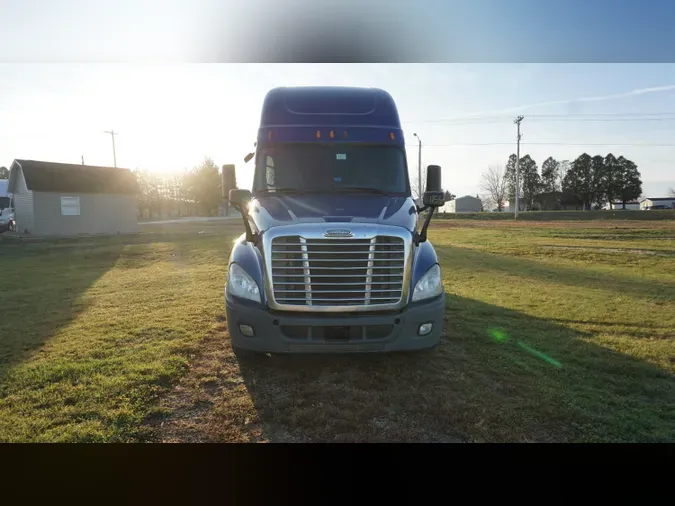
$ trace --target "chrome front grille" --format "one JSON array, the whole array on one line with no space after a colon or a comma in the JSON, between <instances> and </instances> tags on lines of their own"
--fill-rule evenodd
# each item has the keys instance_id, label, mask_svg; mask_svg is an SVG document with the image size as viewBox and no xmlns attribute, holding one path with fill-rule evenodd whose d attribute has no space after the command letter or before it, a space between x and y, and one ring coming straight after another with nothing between
<instances>
[{"instance_id":1,"label":"chrome front grille","mask_svg":"<svg viewBox=\"0 0 675 506\"><path fill-rule=\"evenodd\" d=\"M339 307L386 306L399 304L403 297L406 261L406 243L402 237L380 235L370 238L306 238L297 235L275 237L271 242L271 262L272 287L275 303L285 306Z\"/></svg>"}]
</instances>

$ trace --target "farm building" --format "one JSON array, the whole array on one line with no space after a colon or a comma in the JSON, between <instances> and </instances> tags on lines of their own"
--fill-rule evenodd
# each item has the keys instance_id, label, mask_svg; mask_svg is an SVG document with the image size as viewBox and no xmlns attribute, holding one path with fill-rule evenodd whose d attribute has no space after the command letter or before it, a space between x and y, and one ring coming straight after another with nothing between
<instances>
[{"instance_id":1,"label":"farm building","mask_svg":"<svg viewBox=\"0 0 675 506\"><path fill-rule=\"evenodd\" d=\"M623 202L618 201L614 201L605 205L604 208L607 210L620 210L624 209ZM627 201L625 204L625 210L640 210L640 201Z\"/></svg>"},{"instance_id":2,"label":"farm building","mask_svg":"<svg viewBox=\"0 0 675 506\"><path fill-rule=\"evenodd\" d=\"M480 212L482 208L482 201L478 198L467 195L462 197L457 198L447 203L447 212L455 213L462 212Z\"/></svg>"},{"instance_id":3,"label":"farm building","mask_svg":"<svg viewBox=\"0 0 675 506\"><path fill-rule=\"evenodd\" d=\"M137 206L138 183L135 176L130 170L107 167L101 167L28 160L15 160L10 167L9 192L13 195L16 229L19 234L66 236L84 234L138 233Z\"/></svg>"},{"instance_id":4,"label":"farm building","mask_svg":"<svg viewBox=\"0 0 675 506\"><path fill-rule=\"evenodd\" d=\"M504 209L505 212L511 213L515 212L516 207L515 204L515 199L513 199L508 201L507 205ZM526 203L522 198L519 203L519 211L526 211L527 209Z\"/></svg>"},{"instance_id":5,"label":"farm building","mask_svg":"<svg viewBox=\"0 0 675 506\"><path fill-rule=\"evenodd\" d=\"M640 201L640 210L647 210L655 207L656 206L665 206L668 208L673 209L675 205L675 197L664 197L660 198L645 198ZM659 209L662 207L658 207Z\"/></svg>"}]
</instances>

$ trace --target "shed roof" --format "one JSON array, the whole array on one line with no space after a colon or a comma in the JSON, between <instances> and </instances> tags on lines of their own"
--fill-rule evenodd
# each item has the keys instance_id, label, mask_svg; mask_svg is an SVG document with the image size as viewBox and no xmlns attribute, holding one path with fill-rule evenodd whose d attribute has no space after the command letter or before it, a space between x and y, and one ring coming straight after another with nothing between
<instances>
[{"instance_id":1,"label":"shed roof","mask_svg":"<svg viewBox=\"0 0 675 506\"><path fill-rule=\"evenodd\" d=\"M135 175L131 170L118 168L49 162L44 161L24 160L16 159L12 165L12 169L17 165L21 167L28 189L40 192L104 193L115 194L139 194L139 186ZM10 178L10 189L13 189L13 178L11 173Z\"/></svg>"}]
</instances>

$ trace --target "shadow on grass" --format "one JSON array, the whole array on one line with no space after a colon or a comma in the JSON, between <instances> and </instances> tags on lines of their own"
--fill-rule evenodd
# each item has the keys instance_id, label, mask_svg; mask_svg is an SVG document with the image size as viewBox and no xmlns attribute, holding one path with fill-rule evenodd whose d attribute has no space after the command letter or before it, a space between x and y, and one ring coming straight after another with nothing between
<instances>
[{"instance_id":1,"label":"shadow on grass","mask_svg":"<svg viewBox=\"0 0 675 506\"><path fill-rule=\"evenodd\" d=\"M76 319L86 308L87 302L80 297L116 263L125 268L142 267L155 262L166 254L160 247L164 243L177 254L177 261L192 262L201 255L217 255L226 259L237 231L227 228L201 235L197 229L187 232L164 232L130 235L32 240L9 240L0 242L0 263L3 267L1 278L0 307L0 382L8 369L24 360L61 329Z\"/></svg>"},{"instance_id":2,"label":"shadow on grass","mask_svg":"<svg viewBox=\"0 0 675 506\"><path fill-rule=\"evenodd\" d=\"M94 242L83 247L81 241L71 241L68 248L56 247L64 242L46 242L3 244L0 249L0 260L3 266L2 277L3 288L0 292L0 305L2 312L0 318L0 382L11 367L25 360L61 329L76 319L79 314L86 309L86 303L80 300L82 295L102 276L114 266L124 248L124 244L120 242Z\"/></svg>"},{"instance_id":3,"label":"shadow on grass","mask_svg":"<svg viewBox=\"0 0 675 506\"><path fill-rule=\"evenodd\" d=\"M491 271L505 275L535 278L575 287L590 288L600 288L610 291L649 298L670 299L675 299L675 284L656 281L652 279L647 280L643 278L627 276L616 273L606 273L590 270L582 270L577 267L568 267L548 264L530 259L511 256L446 245L436 247L441 263L458 269L469 269L475 272L481 272Z\"/></svg>"},{"instance_id":4,"label":"shadow on grass","mask_svg":"<svg viewBox=\"0 0 675 506\"><path fill-rule=\"evenodd\" d=\"M539 318L467 298L448 296L446 332L439 350L410 354L331 356L264 356L239 361L241 373L256 410L263 435L269 441L345 442L386 441L422 442L483 441L673 441L675 432L674 384L671 374L650 364L589 343L582 339L591 337Z\"/></svg>"},{"instance_id":5,"label":"shadow on grass","mask_svg":"<svg viewBox=\"0 0 675 506\"><path fill-rule=\"evenodd\" d=\"M674 250L639 248L629 248L613 246L579 245L540 244L536 246L542 248L569 250L577 250L582 252L599 253L608 253L626 255L651 255L663 257L671 257L675 256L675 250Z\"/></svg>"},{"instance_id":6,"label":"shadow on grass","mask_svg":"<svg viewBox=\"0 0 675 506\"><path fill-rule=\"evenodd\" d=\"M660 332L665 333L672 332L672 328L666 325L655 325L643 322L637 323L632 322L616 321L605 322L603 321L560 318L551 318L550 321L563 324L586 325L596 327L615 327L630 328L632 333L636 329L640 330L649 329L651 337Z\"/></svg>"}]
</instances>

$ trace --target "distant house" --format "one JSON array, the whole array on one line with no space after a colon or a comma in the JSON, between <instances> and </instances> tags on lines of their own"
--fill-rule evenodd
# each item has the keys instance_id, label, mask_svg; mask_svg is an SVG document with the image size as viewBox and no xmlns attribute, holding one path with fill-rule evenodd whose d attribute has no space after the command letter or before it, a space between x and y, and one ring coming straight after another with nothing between
<instances>
[{"instance_id":1,"label":"distant house","mask_svg":"<svg viewBox=\"0 0 675 506\"><path fill-rule=\"evenodd\" d=\"M609 210L620 210L624 209L623 202L616 201L608 203L602 209ZM640 210L640 201L630 201L625 203L625 210Z\"/></svg>"},{"instance_id":2,"label":"distant house","mask_svg":"<svg viewBox=\"0 0 675 506\"><path fill-rule=\"evenodd\" d=\"M504 208L504 212L512 213L515 212L516 207L515 203L515 199L513 199L508 201L508 205ZM519 211L524 211L526 210L526 206L525 202L521 199L520 198L519 205Z\"/></svg>"},{"instance_id":3,"label":"distant house","mask_svg":"<svg viewBox=\"0 0 675 506\"><path fill-rule=\"evenodd\" d=\"M675 208L675 197L663 197L659 198L645 198L640 201L639 206L640 210L647 210L655 208L661 209L663 207L656 207L659 206L664 206L667 208L671 209Z\"/></svg>"},{"instance_id":4,"label":"distant house","mask_svg":"<svg viewBox=\"0 0 675 506\"><path fill-rule=\"evenodd\" d=\"M138 183L135 176L130 170L107 167L101 167L28 160L14 160L10 168L9 187L8 191L13 194L15 219L17 232L21 234L66 236L84 234L138 233L137 206Z\"/></svg>"},{"instance_id":5,"label":"distant house","mask_svg":"<svg viewBox=\"0 0 675 506\"><path fill-rule=\"evenodd\" d=\"M480 212L482 208L482 203L481 199L468 195L461 197L457 198L447 203L447 212L453 213L466 212Z\"/></svg>"}]
</instances>

